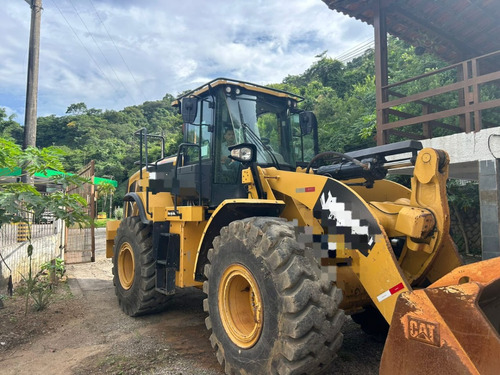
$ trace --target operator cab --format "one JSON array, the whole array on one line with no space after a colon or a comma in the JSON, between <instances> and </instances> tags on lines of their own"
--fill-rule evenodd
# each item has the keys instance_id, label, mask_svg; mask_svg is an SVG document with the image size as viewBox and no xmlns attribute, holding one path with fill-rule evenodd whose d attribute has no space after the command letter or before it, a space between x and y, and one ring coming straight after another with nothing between
<instances>
[{"instance_id":1,"label":"operator cab","mask_svg":"<svg viewBox=\"0 0 500 375\"><path fill-rule=\"evenodd\" d=\"M185 204L207 205L214 208L227 198L247 198L246 186L241 184L241 171L244 166L231 155L230 150L252 144L252 162L261 167L272 167L283 170L295 170L297 166L304 166L318 151L316 119L312 113L299 110L298 103L303 100L300 96L279 90L244 82L220 78L210 82L178 98L173 105L178 107L183 118L184 142L180 145L172 181L172 193L180 197Z\"/></svg>"}]
</instances>

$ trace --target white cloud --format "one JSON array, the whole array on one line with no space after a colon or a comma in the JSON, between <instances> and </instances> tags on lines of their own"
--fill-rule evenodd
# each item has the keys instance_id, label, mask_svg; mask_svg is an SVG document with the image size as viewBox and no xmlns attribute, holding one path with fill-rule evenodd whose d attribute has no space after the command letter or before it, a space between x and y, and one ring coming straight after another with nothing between
<instances>
[{"instance_id":1,"label":"white cloud","mask_svg":"<svg viewBox=\"0 0 500 375\"><path fill-rule=\"evenodd\" d=\"M70 103L85 102L89 108L120 109L126 106L159 99L167 93L175 95L219 76L242 79L262 84L279 82L289 74L300 74L314 62L314 56L326 50L330 56L335 56L372 36L372 28L332 11L320 0L258 1L189 0L182 2L155 0L148 1L130 0L125 1L111 0L45 0L42 18L38 115L63 114ZM0 47L0 106L9 108L23 118L30 11L28 4L19 0L8 2L0 16L0 33L3 37Z\"/></svg>"}]
</instances>

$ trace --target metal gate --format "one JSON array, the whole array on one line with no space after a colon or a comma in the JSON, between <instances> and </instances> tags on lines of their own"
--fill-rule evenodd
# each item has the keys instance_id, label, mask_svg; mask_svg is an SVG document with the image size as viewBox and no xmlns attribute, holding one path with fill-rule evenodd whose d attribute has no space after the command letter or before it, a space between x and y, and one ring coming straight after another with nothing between
<instances>
[{"instance_id":1,"label":"metal gate","mask_svg":"<svg viewBox=\"0 0 500 375\"><path fill-rule=\"evenodd\" d=\"M71 227L66 230L65 243L65 261L67 264L76 263L95 262L95 243L94 228L93 224L88 228L73 228ZM91 218L95 218L95 200L94 177L94 162L93 160L78 173L79 176L89 179L92 183L86 183L81 186L70 186L67 190L67 194L80 194L87 202L86 212Z\"/></svg>"}]
</instances>

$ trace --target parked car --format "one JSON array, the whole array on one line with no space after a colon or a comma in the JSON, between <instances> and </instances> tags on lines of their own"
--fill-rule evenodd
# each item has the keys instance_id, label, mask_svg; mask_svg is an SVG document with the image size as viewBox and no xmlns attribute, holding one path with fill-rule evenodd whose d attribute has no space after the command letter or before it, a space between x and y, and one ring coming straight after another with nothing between
<instances>
[{"instance_id":1,"label":"parked car","mask_svg":"<svg viewBox=\"0 0 500 375\"><path fill-rule=\"evenodd\" d=\"M50 211L46 211L42 213L40 217L40 223L53 223L55 219L54 214L54 213Z\"/></svg>"}]
</instances>

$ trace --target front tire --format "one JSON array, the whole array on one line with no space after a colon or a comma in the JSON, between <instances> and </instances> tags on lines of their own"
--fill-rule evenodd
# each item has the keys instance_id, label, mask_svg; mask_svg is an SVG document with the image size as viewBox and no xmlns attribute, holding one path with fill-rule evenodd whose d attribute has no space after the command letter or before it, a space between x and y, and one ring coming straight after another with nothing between
<instances>
[{"instance_id":1,"label":"front tire","mask_svg":"<svg viewBox=\"0 0 500 375\"><path fill-rule=\"evenodd\" d=\"M315 374L325 370L335 357L343 338L340 329L345 319L343 312L337 308L343 295L332 283L319 281L317 262L306 257L295 237L295 231L292 224L278 218L260 217L233 222L221 230L220 236L216 237L208 254L209 263L205 267L204 291L207 295L203 306L208 314L206 324L211 333L210 339L220 363L224 365L226 374Z\"/></svg>"},{"instance_id":2,"label":"front tire","mask_svg":"<svg viewBox=\"0 0 500 375\"><path fill-rule=\"evenodd\" d=\"M151 226L143 224L138 216L132 216L123 219L117 231L114 243L113 266L113 279L116 293L120 307L128 316L138 316L159 311L164 307L168 300L168 296L161 294L155 290L156 283L155 262L153 254Z\"/></svg>"}]
</instances>

